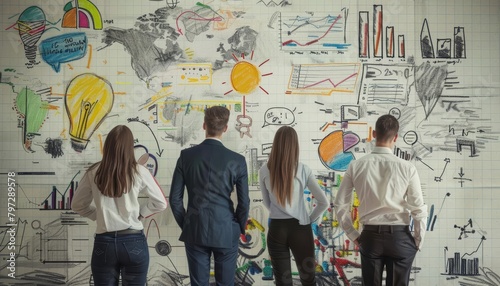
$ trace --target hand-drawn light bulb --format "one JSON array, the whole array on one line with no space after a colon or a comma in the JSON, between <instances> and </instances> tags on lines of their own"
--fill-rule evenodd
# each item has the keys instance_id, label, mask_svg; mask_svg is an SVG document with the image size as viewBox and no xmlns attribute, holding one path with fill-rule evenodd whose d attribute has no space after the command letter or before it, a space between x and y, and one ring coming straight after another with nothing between
<instances>
[{"instance_id":1,"label":"hand-drawn light bulb","mask_svg":"<svg viewBox=\"0 0 500 286\"><path fill-rule=\"evenodd\" d=\"M19 17L17 22L18 26L19 34L25 50L25 55L29 62L27 64L28 67L33 67L33 65L37 64L36 60L36 54L37 48L36 44L40 38L44 31L46 26L46 18L44 13L39 7L35 6L31 6L24 10Z\"/></svg>"},{"instance_id":2,"label":"hand-drawn light bulb","mask_svg":"<svg viewBox=\"0 0 500 286\"><path fill-rule=\"evenodd\" d=\"M71 146L75 151L80 152L85 149L93 133L103 121L112 108L114 100L114 95L111 84L106 80L94 74L86 73L78 76L73 79L68 86L66 91L65 102L66 111L70 121L70 128L69 132L71 141Z\"/></svg>"}]
</instances>

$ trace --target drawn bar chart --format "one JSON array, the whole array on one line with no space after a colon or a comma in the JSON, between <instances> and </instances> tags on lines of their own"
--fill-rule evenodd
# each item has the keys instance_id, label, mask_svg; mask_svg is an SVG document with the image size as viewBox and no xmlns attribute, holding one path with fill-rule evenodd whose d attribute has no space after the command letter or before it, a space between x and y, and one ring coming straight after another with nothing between
<instances>
[{"instance_id":1,"label":"drawn bar chart","mask_svg":"<svg viewBox=\"0 0 500 286\"><path fill-rule=\"evenodd\" d=\"M346 51L351 44L346 43L346 31L345 22L348 15L345 8L341 12L334 14L329 14L323 15L315 14L314 16L308 15L284 14L283 12L280 16L280 41L282 50L291 52L300 51L333 51L331 50Z\"/></svg>"},{"instance_id":2,"label":"drawn bar chart","mask_svg":"<svg viewBox=\"0 0 500 286\"><path fill-rule=\"evenodd\" d=\"M445 274L452 275L465 275L470 276L479 275L479 259L474 257L469 259L461 257L460 252L455 252L453 257L447 258L447 273Z\"/></svg>"},{"instance_id":3,"label":"drawn bar chart","mask_svg":"<svg viewBox=\"0 0 500 286\"><path fill-rule=\"evenodd\" d=\"M466 59L466 47L465 34L464 27L459 26L453 27L453 35L450 30L449 37L437 38L436 43L436 47L434 48L432 40L432 34L427 19L424 19L421 30L420 37L420 42L421 52L422 58L443 58Z\"/></svg>"},{"instance_id":4,"label":"drawn bar chart","mask_svg":"<svg viewBox=\"0 0 500 286\"><path fill-rule=\"evenodd\" d=\"M360 68L360 64L356 63L338 64L329 63L331 64L305 64L293 65L286 94L298 94L321 95L330 95L334 92L350 93L354 93L355 90Z\"/></svg>"},{"instance_id":5,"label":"drawn bar chart","mask_svg":"<svg viewBox=\"0 0 500 286\"><path fill-rule=\"evenodd\" d=\"M73 198L75 189L79 183L72 180L67 189L63 193L58 190L56 186L52 186L52 191L43 201L41 210L71 210L71 205Z\"/></svg>"},{"instance_id":6,"label":"drawn bar chart","mask_svg":"<svg viewBox=\"0 0 500 286\"><path fill-rule=\"evenodd\" d=\"M394 25L384 26L383 5L373 5L372 16L369 11L360 11L358 14L358 58L368 58L372 57L377 58L394 58L396 55L400 58L405 58L405 38L403 34L397 34L397 29Z\"/></svg>"}]
</instances>

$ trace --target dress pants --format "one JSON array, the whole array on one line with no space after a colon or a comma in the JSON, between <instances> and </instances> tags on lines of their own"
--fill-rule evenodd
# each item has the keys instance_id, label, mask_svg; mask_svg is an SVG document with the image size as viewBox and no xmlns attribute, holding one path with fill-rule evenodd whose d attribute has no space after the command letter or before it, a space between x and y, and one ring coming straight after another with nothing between
<instances>
[{"instance_id":1,"label":"dress pants","mask_svg":"<svg viewBox=\"0 0 500 286\"><path fill-rule=\"evenodd\" d=\"M142 286L146 284L149 261L149 252L146 238L142 231L136 234L124 234L108 233L95 235L94 244L91 261L91 269L95 286L112 286L119 285L119 279L121 275L122 286L132 285L138 285Z\"/></svg>"},{"instance_id":2,"label":"dress pants","mask_svg":"<svg viewBox=\"0 0 500 286\"><path fill-rule=\"evenodd\" d=\"M185 243L186 252L190 277L190 286L205 286L209 285L210 271L210 261L211 255L213 252L214 260L214 267L216 283L217 286L230 286L234 285L235 277L237 255L238 253L238 243L234 243L230 248L222 248L203 246L189 243Z\"/></svg>"},{"instance_id":3,"label":"dress pants","mask_svg":"<svg viewBox=\"0 0 500 286\"><path fill-rule=\"evenodd\" d=\"M386 286L408 286L412 264L417 251L417 247L408 226L397 225L393 226L387 225L365 225L361 234L358 239L361 256L362 276L364 286L378 286L382 285L382 280L384 265L386 269Z\"/></svg>"},{"instance_id":4,"label":"dress pants","mask_svg":"<svg viewBox=\"0 0 500 286\"><path fill-rule=\"evenodd\" d=\"M268 232L267 239L268 251L270 256L276 283L277 286L286 285L293 285L291 270L291 260L290 249L294 257L302 285L316 285L315 278L315 267L314 242L312 229L310 224L306 225L300 225L297 219L271 219Z\"/></svg>"}]
</instances>

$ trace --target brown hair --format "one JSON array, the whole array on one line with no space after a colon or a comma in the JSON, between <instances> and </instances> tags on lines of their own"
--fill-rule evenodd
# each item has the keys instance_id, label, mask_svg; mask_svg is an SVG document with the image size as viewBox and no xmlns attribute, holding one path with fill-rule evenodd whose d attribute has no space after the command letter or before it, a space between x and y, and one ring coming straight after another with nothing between
<instances>
[{"instance_id":1,"label":"brown hair","mask_svg":"<svg viewBox=\"0 0 500 286\"><path fill-rule=\"evenodd\" d=\"M108 197L120 197L129 191L134 182L134 175L138 173L137 168L137 163L134 152L134 139L131 131L126 125L118 125L111 130L108 134L105 141L103 151L103 157L96 172L94 181L102 194ZM95 163L91 168L95 167L99 163Z\"/></svg>"},{"instance_id":2,"label":"brown hair","mask_svg":"<svg viewBox=\"0 0 500 286\"><path fill-rule=\"evenodd\" d=\"M276 195L279 205L285 206L286 202L291 203L292 197L293 181L297 171L299 155L299 146L297 132L291 127L287 126L283 126L278 129L275 135L267 166L270 172L270 179L272 192Z\"/></svg>"},{"instance_id":3,"label":"brown hair","mask_svg":"<svg viewBox=\"0 0 500 286\"><path fill-rule=\"evenodd\" d=\"M397 119L393 116L388 114L384 115L383 115L377 119L375 128L376 134L376 140L380 141L381 142L386 142L390 140L396 136L399 130L399 123Z\"/></svg>"},{"instance_id":4,"label":"brown hair","mask_svg":"<svg viewBox=\"0 0 500 286\"><path fill-rule=\"evenodd\" d=\"M224 131L224 130L227 125L230 115L230 111L226 107L220 106L213 106L206 109L205 112L204 120L206 127L207 135L212 137L221 135Z\"/></svg>"}]
</instances>

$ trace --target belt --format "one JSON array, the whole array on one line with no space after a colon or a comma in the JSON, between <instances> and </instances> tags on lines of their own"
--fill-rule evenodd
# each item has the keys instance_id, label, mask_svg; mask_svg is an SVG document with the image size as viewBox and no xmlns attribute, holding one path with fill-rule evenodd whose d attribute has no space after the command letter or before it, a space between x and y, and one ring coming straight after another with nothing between
<instances>
[{"instance_id":1,"label":"belt","mask_svg":"<svg viewBox=\"0 0 500 286\"><path fill-rule=\"evenodd\" d=\"M107 232L99 234L100 235L113 236L117 236L133 234L139 234L143 233L143 230L130 229L127 229L123 230Z\"/></svg>"},{"instance_id":2,"label":"belt","mask_svg":"<svg viewBox=\"0 0 500 286\"><path fill-rule=\"evenodd\" d=\"M381 233L379 232L409 232L410 230L408 225L364 225L363 227L363 231L368 231Z\"/></svg>"}]
</instances>

